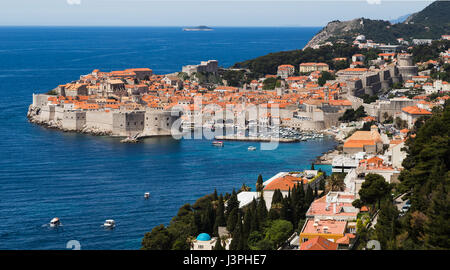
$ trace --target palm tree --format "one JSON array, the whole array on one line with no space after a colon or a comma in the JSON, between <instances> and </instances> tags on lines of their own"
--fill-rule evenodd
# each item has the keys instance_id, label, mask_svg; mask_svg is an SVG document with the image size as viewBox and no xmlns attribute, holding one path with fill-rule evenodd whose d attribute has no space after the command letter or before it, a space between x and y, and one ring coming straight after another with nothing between
<instances>
[{"instance_id":1,"label":"palm tree","mask_svg":"<svg viewBox=\"0 0 450 270\"><path fill-rule=\"evenodd\" d=\"M344 174L340 173L333 173L327 180L326 187L326 191L343 191L345 190L345 186L344 179L345 178Z\"/></svg>"}]
</instances>

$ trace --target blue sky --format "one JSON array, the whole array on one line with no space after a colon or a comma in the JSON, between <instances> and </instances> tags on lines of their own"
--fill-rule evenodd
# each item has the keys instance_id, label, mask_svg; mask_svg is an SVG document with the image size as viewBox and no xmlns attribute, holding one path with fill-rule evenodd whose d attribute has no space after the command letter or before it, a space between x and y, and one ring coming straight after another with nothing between
<instances>
[{"instance_id":1,"label":"blue sky","mask_svg":"<svg viewBox=\"0 0 450 270\"><path fill-rule=\"evenodd\" d=\"M322 26L332 20L346 20L360 17L389 20L407 14L419 11L432 2L425 0L349 0L345 1L331 0L290 0L284 1L262 0L249 0L245 1L233 0L222 1L216 0L202 0L198 1L184 0L168 0L164 1L150 0L3 0L0 9L0 25L9 25L94 26L193 26L198 25L221 26Z\"/></svg>"}]
</instances>

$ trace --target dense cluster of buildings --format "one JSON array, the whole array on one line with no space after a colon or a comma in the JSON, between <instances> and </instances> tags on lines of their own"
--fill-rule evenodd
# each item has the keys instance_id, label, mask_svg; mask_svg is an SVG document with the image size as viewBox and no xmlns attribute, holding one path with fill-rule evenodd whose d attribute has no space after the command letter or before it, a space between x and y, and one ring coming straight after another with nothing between
<instances>
[{"instance_id":1,"label":"dense cluster of buildings","mask_svg":"<svg viewBox=\"0 0 450 270\"><path fill-rule=\"evenodd\" d=\"M216 60L205 61L198 65L183 66L182 72L190 75L187 79L179 74L155 75L149 68L138 68L106 72L95 70L77 80L57 87L46 94L35 94L27 116L31 121L66 130L115 136L138 137L172 135L185 127L225 125L246 127L250 122L257 125L272 125L301 130L321 130L330 132L343 142L342 151L332 159L332 171L345 173L345 189L338 191L329 191L311 204L306 214L306 221L300 232L291 242L297 245L299 250L324 249L349 249L354 245L358 215L368 207L357 209L351 204L357 197L366 174L371 173L381 174L388 183L395 183L402 168L401 164L406 155L403 150L406 137L415 135L409 131L420 117L431 115L431 110L449 98L446 94L450 89L448 82L432 78L430 72L449 61L449 50L440 54L440 59L414 64L411 54L400 52L400 47L373 44L360 35L354 43L357 47L376 47L383 50L376 59L367 62L363 54L353 54L349 68L333 71L324 63L302 63L297 68L289 64L279 66L276 75L268 74L240 87L231 87L219 83L208 88L201 84L195 76L198 72L218 73L218 64ZM279 189L285 197L293 187L299 183L316 188L323 178L323 174L316 170L307 170L299 172L281 172L264 182L263 195L269 210L274 192ZM339 119L347 109L355 109L362 106L368 116L353 123L341 123ZM212 249L217 239L201 233L193 242L194 249ZM259 197L259 193L242 191L237 195L241 208ZM393 97L385 96L371 103L364 103L362 95L381 95L385 90L389 90ZM323 70L333 74L335 78L322 85L318 82ZM278 82L274 89L264 89L267 78L277 78ZM406 126L399 130L389 119L400 119ZM366 122L370 122L370 130L355 130ZM256 108L256 115L250 119L248 107ZM432 101L427 97L432 94L443 94ZM403 87L399 89L391 89L394 83ZM348 61L341 57L333 61ZM200 115L200 123L194 119ZM174 123L180 124L174 129ZM242 117L245 121L239 122Z\"/></svg>"},{"instance_id":2,"label":"dense cluster of buildings","mask_svg":"<svg viewBox=\"0 0 450 270\"><path fill-rule=\"evenodd\" d=\"M430 60L424 63L413 63L411 54L402 52L402 46L377 44L360 35L353 44L361 48L378 48L382 50L377 59L367 62L362 54L352 55L350 67L336 72L323 63L303 63L298 66L299 76L295 75L295 67L291 65L280 65L276 77L283 79L281 86L264 93L274 95L265 101L269 104L278 104L283 112L280 121L282 126L301 129L313 129L326 130L334 134L338 140L342 141L342 148L330 161L333 173L345 173L344 186L342 190L329 190L311 204L306 213L306 221L298 234L294 233L287 241L291 248L302 250L334 250L351 249L356 242L358 230L358 220L367 219L376 222L369 213L370 206L354 207L352 203L359 198L359 192L367 174L377 174L382 176L387 183L396 183L402 169L402 162L406 156L404 149L406 138L416 136L410 132L418 118L430 116L434 107L441 106L449 97L448 93L450 89L446 80L434 79L431 75L432 69L439 70L445 64L449 64L450 52L446 51L440 54L439 59ZM238 195L240 207L244 207L263 194L266 206L270 210L273 195L278 189L284 197L298 183L315 188L323 177L319 171L306 170L302 172L281 172L264 182L263 192L241 191ZM338 119L345 110L358 108L362 106L367 116L350 123L341 123ZM250 89L236 90L240 93L254 94L263 92L264 80L275 76L266 74L266 77L250 82ZM336 79L328 81L323 86L319 86L318 81L321 71L327 71L335 75ZM365 94L382 96L375 101L365 104L361 96ZM370 130L360 130L365 124L370 124ZM425 40L414 40L413 43L429 43ZM334 58L334 61L349 61L345 58ZM385 90L389 90L390 96L384 95ZM392 89L393 83L397 85L396 89ZM400 45L408 45L400 40ZM400 128L397 121L403 122ZM430 98L435 93L438 97Z\"/></svg>"}]
</instances>

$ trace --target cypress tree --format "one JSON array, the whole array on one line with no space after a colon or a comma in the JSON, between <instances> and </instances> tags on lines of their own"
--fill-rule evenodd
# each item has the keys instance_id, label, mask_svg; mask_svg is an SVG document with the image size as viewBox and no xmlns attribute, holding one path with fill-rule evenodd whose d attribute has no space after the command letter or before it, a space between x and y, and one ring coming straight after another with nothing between
<instances>
[{"instance_id":1,"label":"cypress tree","mask_svg":"<svg viewBox=\"0 0 450 270\"><path fill-rule=\"evenodd\" d=\"M258 200L257 210L258 220L260 225L264 223L267 217L268 213L266 205L266 203L263 196L261 196L259 202Z\"/></svg>"},{"instance_id":2,"label":"cypress tree","mask_svg":"<svg viewBox=\"0 0 450 270\"><path fill-rule=\"evenodd\" d=\"M233 229L232 236L233 238L230 244L230 250L241 250L243 242L242 241L243 235L242 224L242 220L240 210L237 215L236 222L234 226L234 231Z\"/></svg>"},{"instance_id":3,"label":"cypress tree","mask_svg":"<svg viewBox=\"0 0 450 270\"><path fill-rule=\"evenodd\" d=\"M257 192L261 192L263 189L263 179L261 174L259 174L256 184L256 190Z\"/></svg>"},{"instance_id":4,"label":"cypress tree","mask_svg":"<svg viewBox=\"0 0 450 270\"><path fill-rule=\"evenodd\" d=\"M215 245L213 249L216 250L224 250L226 249L222 246L220 237L218 237L218 238Z\"/></svg>"},{"instance_id":5,"label":"cypress tree","mask_svg":"<svg viewBox=\"0 0 450 270\"><path fill-rule=\"evenodd\" d=\"M313 202L314 198L314 196L312 188L308 184L307 191L305 197L306 208L310 206L309 205Z\"/></svg>"},{"instance_id":6,"label":"cypress tree","mask_svg":"<svg viewBox=\"0 0 450 270\"><path fill-rule=\"evenodd\" d=\"M237 221L238 213L238 209L234 208L228 216L227 223L227 230L231 233L235 230L235 226Z\"/></svg>"},{"instance_id":7,"label":"cypress tree","mask_svg":"<svg viewBox=\"0 0 450 270\"><path fill-rule=\"evenodd\" d=\"M280 190L278 189L277 188L274 192L272 199L272 200L271 204L273 205L279 203L283 200L283 196Z\"/></svg>"},{"instance_id":8,"label":"cypress tree","mask_svg":"<svg viewBox=\"0 0 450 270\"><path fill-rule=\"evenodd\" d=\"M224 211L224 206L223 197L221 193L218 199L218 205L216 211L216 216L214 226L214 231L215 235L218 235L218 227L220 226L224 226L226 225L226 221Z\"/></svg>"},{"instance_id":9,"label":"cypress tree","mask_svg":"<svg viewBox=\"0 0 450 270\"><path fill-rule=\"evenodd\" d=\"M259 227L258 217L257 210L257 203L255 199L254 198L248 210L251 214L251 221L250 228L250 232L257 231L259 231L260 228Z\"/></svg>"},{"instance_id":10,"label":"cypress tree","mask_svg":"<svg viewBox=\"0 0 450 270\"><path fill-rule=\"evenodd\" d=\"M243 234L246 236L244 237L248 237L251 231L252 213L248 210L247 210L244 215L243 224Z\"/></svg>"},{"instance_id":11,"label":"cypress tree","mask_svg":"<svg viewBox=\"0 0 450 270\"><path fill-rule=\"evenodd\" d=\"M228 220L228 216L234 209L239 208L239 202L237 198L237 194L235 190L233 188L233 191L230 197L227 202L226 209L226 216Z\"/></svg>"}]
</instances>

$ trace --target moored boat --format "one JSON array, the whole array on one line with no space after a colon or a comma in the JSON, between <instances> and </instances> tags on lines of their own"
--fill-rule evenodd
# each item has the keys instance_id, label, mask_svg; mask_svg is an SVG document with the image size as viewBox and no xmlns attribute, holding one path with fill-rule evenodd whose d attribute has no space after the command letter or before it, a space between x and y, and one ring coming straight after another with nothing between
<instances>
[{"instance_id":1,"label":"moored boat","mask_svg":"<svg viewBox=\"0 0 450 270\"><path fill-rule=\"evenodd\" d=\"M223 142L221 141L214 141L213 140L212 145L217 146L223 146Z\"/></svg>"},{"instance_id":2,"label":"moored boat","mask_svg":"<svg viewBox=\"0 0 450 270\"><path fill-rule=\"evenodd\" d=\"M57 217L56 217L52 219L49 224L51 228L52 227L56 227L60 225L61 225L60 219Z\"/></svg>"},{"instance_id":3,"label":"moored boat","mask_svg":"<svg viewBox=\"0 0 450 270\"><path fill-rule=\"evenodd\" d=\"M103 225L105 228L114 228L115 226L115 221L111 219L108 219L107 221L106 219Z\"/></svg>"}]
</instances>

